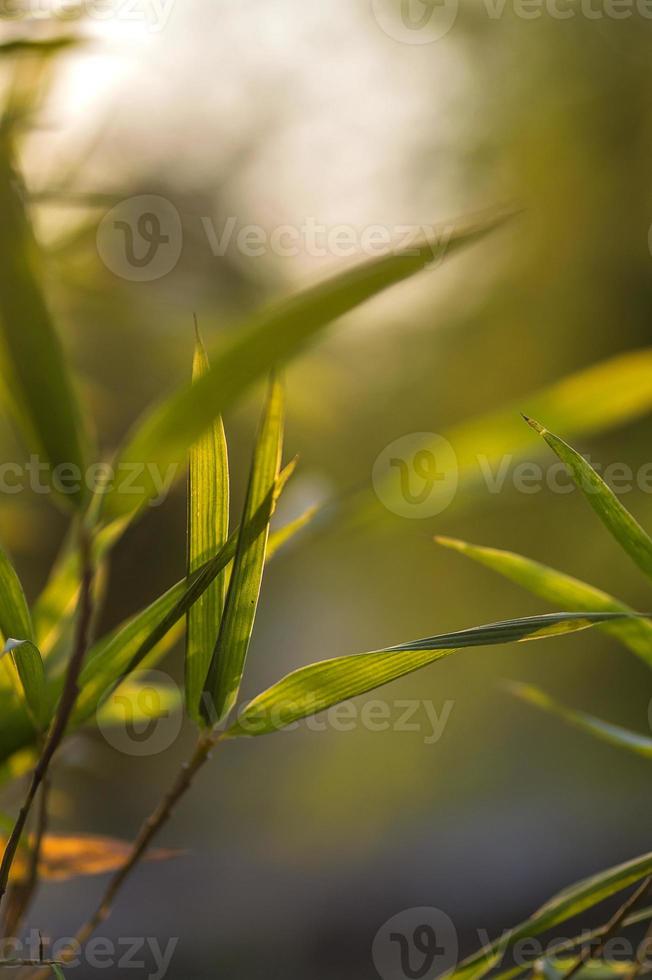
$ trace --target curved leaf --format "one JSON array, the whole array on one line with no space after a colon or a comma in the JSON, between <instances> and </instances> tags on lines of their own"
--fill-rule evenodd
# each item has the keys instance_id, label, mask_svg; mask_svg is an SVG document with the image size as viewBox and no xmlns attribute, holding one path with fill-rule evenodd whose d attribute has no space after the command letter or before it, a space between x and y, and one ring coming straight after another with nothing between
<instances>
[{"instance_id":1,"label":"curved leaf","mask_svg":"<svg viewBox=\"0 0 652 980\"><path fill-rule=\"evenodd\" d=\"M635 611L624 603L599 589L535 561L511 552L472 544L448 537L438 536L434 540L442 546L455 551L487 567L534 594L553 604L574 611L590 608L599 611L623 612L629 616ZM643 660L648 666L652 667L652 623L645 618L633 617L606 624L599 628L617 638Z\"/></svg>"},{"instance_id":2,"label":"curved leaf","mask_svg":"<svg viewBox=\"0 0 652 980\"><path fill-rule=\"evenodd\" d=\"M623 748L642 756L647 759L652 759L652 738L641 735L617 725L611 724L585 712L568 708L557 702L544 692L533 685L511 682L506 685L508 690L522 701L556 715L576 727L616 747Z\"/></svg>"},{"instance_id":3,"label":"curved leaf","mask_svg":"<svg viewBox=\"0 0 652 980\"><path fill-rule=\"evenodd\" d=\"M652 540L640 525L621 503L619 499L587 461L569 445L549 431L536 421L528 418L528 422L545 440L563 463L567 466L574 481L602 522L638 566L648 575L652 577Z\"/></svg>"},{"instance_id":4,"label":"curved leaf","mask_svg":"<svg viewBox=\"0 0 652 980\"><path fill-rule=\"evenodd\" d=\"M510 215L498 214L469 227L456 229L442 241L423 241L353 268L254 316L251 321L234 334L235 339L225 348L206 374L196 384L185 386L152 411L139 423L119 455L119 463L155 462L163 473L181 465L188 450L219 415L255 382L296 355L329 324L390 287L411 277L434 263L477 241L502 224ZM121 495L116 488L107 496L106 511L109 516L124 514L144 505L157 491L146 474L143 499L130 495Z\"/></svg>"},{"instance_id":5,"label":"curved leaf","mask_svg":"<svg viewBox=\"0 0 652 980\"><path fill-rule=\"evenodd\" d=\"M559 613L508 621L427 638L378 651L315 663L291 673L257 697L241 711L236 722L225 732L225 737L258 736L273 733L304 718L318 713L334 705L375 689L465 648L535 640L585 629L597 623L619 618L619 613Z\"/></svg>"}]
</instances>

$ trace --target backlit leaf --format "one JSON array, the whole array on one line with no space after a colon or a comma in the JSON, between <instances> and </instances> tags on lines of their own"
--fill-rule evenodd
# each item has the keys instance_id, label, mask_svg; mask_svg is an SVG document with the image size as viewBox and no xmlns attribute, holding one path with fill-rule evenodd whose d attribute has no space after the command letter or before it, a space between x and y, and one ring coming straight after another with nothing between
<instances>
[{"instance_id":1,"label":"backlit leaf","mask_svg":"<svg viewBox=\"0 0 652 980\"><path fill-rule=\"evenodd\" d=\"M228 539L229 511L229 489L228 452L222 419L218 418L190 450L188 485L188 578L204 564L218 553ZM190 609L187 615L185 674L186 708L190 716L201 724L200 701L218 633L226 596L226 574L223 570ZM196 382L210 369L208 359L198 332L192 376Z\"/></svg>"},{"instance_id":2,"label":"backlit leaf","mask_svg":"<svg viewBox=\"0 0 652 980\"><path fill-rule=\"evenodd\" d=\"M621 614L605 613L558 613L504 622L431 637L378 651L315 663L292 673L258 696L239 713L237 720L226 732L226 737L257 736L271 733L347 700L370 691L466 648L534 640L584 629L595 624L617 618Z\"/></svg>"},{"instance_id":3,"label":"backlit leaf","mask_svg":"<svg viewBox=\"0 0 652 980\"><path fill-rule=\"evenodd\" d=\"M284 423L284 397L281 383L274 379L271 383L254 453L235 558L222 620L204 690L202 709L206 722L216 724L232 709L237 698L254 624L264 568L270 521L274 512L277 496L275 486L278 479L282 454ZM261 514L260 525L252 530L255 514Z\"/></svg>"}]
</instances>

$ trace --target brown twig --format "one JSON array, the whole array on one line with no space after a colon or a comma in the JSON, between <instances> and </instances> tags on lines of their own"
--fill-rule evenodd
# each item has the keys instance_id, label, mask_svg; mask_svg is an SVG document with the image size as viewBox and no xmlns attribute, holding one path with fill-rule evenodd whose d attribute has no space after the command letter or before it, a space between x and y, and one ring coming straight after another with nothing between
<instances>
[{"instance_id":1,"label":"brown twig","mask_svg":"<svg viewBox=\"0 0 652 980\"><path fill-rule=\"evenodd\" d=\"M79 692L78 682L88 645L93 608L93 568L91 543L87 529L82 526L80 533L80 559L82 574L79 613L73 650L69 663L62 693L55 717L49 730L41 756L33 772L26 797L6 846L0 868L0 903L6 892L11 868L35 798L47 775L53 758L62 741Z\"/></svg>"},{"instance_id":2,"label":"brown twig","mask_svg":"<svg viewBox=\"0 0 652 980\"><path fill-rule=\"evenodd\" d=\"M589 944L583 948L577 960L569 970L563 975L563 980L571 980L591 959L597 959L602 955L609 940L620 928L633 908L652 891L652 875L643 881L614 914L604 927L600 940L594 949Z\"/></svg>"},{"instance_id":3,"label":"brown twig","mask_svg":"<svg viewBox=\"0 0 652 980\"><path fill-rule=\"evenodd\" d=\"M7 894L7 903L3 925L3 933L5 937L17 936L24 918L28 911L38 885L40 860L43 840L47 830L49 793L50 789L50 780L46 777L40 789L37 824L29 852L29 863L25 879L13 885Z\"/></svg>"},{"instance_id":4,"label":"brown twig","mask_svg":"<svg viewBox=\"0 0 652 980\"><path fill-rule=\"evenodd\" d=\"M122 866L111 879L95 912L79 930L75 938L75 947L62 951L61 956L64 965L71 957L78 955L79 947L84 945L96 930L109 916L119 892L126 881L146 853L154 839L170 818L176 806L189 790L197 773L209 759L213 750L219 742L219 738L209 732L200 736L191 760L184 764L170 788L154 811L144 822L128 856ZM39 970L30 975L31 980L39 980L48 976L47 972Z\"/></svg>"},{"instance_id":5,"label":"brown twig","mask_svg":"<svg viewBox=\"0 0 652 980\"><path fill-rule=\"evenodd\" d=\"M652 924L648 928L641 942L638 947L634 964L630 972L626 975L625 980L636 980L649 965L646 961L652 950Z\"/></svg>"}]
</instances>

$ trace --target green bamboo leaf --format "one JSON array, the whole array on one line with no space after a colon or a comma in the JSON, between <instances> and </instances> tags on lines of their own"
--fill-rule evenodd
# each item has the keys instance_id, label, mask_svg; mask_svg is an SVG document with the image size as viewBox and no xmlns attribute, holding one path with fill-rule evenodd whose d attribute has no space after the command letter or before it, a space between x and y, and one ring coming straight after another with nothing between
<instances>
[{"instance_id":1,"label":"green bamboo leaf","mask_svg":"<svg viewBox=\"0 0 652 980\"><path fill-rule=\"evenodd\" d=\"M88 496L85 480L86 470L86 442L81 423L81 415L58 336L40 286L36 243L24 205L18 177L11 164L7 141L0 143L0 211L3 217L0 227L0 250L3 256L3 274L0 280L0 339L2 346L1 358L4 378L11 378L19 418L28 418L29 437L50 464L50 482L70 501L82 507Z\"/></svg>"},{"instance_id":2,"label":"green bamboo leaf","mask_svg":"<svg viewBox=\"0 0 652 980\"><path fill-rule=\"evenodd\" d=\"M229 510L229 481L227 444L222 419L218 418L190 451L188 482L188 578L219 551L228 540ZM224 570L206 590L188 612L185 665L186 708L190 717L201 724L200 701L225 605L227 578ZM198 331L193 368L193 377L196 382L209 371L209 362Z\"/></svg>"},{"instance_id":3,"label":"green bamboo leaf","mask_svg":"<svg viewBox=\"0 0 652 980\"><path fill-rule=\"evenodd\" d=\"M185 577L142 611L96 643L90 651L80 677L80 691L73 717L73 726L83 723L92 715L100 701L108 696L122 680L138 667L152 666L169 647L171 632L186 615L188 611L221 572L228 567L235 557L240 530L236 528L220 551L194 574L190 583ZM264 504L256 514L250 524L250 534L255 537L265 526L268 516ZM278 499L296 466L292 462L285 468L276 481L274 497Z\"/></svg>"},{"instance_id":4,"label":"green bamboo leaf","mask_svg":"<svg viewBox=\"0 0 652 980\"><path fill-rule=\"evenodd\" d=\"M532 418L527 418L528 423L539 433L569 470L574 481L602 522L638 566L648 575L652 577L652 540L590 464L571 447Z\"/></svg>"},{"instance_id":5,"label":"green bamboo leaf","mask_svg":"<svg viewBox=\"0 0 652 980\"><path fill-rule=\"evenodd\" d=\"M466 648L534 640L584 629L598 623L618 618L620 613L561 613L517 619L428 638L374 652L318 662L293 672L254 699L239 715L237 721L225 732L225 737L258 736L272 733L339 703L368 692Z\"/></svg>"},{"instance_id":6,"label":"green bamboo leaf","mask_svg":"<svg viewBox=\"0 0 652 980\"><path fill-rule=\"evenodd\" d=\"M583 880L562 891L546 903L529 918L515 927L507 934L465 959L450 976L450 980L466 980L483 975L518 940L537 936L578 915L648 876L652 871L652 853L648 853Z\"/></svg>"},{"instance_id":7,"label":"green bamboo leaf","mask_svg":"<svg viewBox=\"0 0 652 980\"><path fill-rule=\"evenodd\" d=\"M572 725L594 736L615 746L629 750L648 759L652 759L652 739L614 724L609 723L585 712L568 708L557 702L540 689L532 685L511 682L506 685L508 690L522 701L556 715Z\"/></svg>"},{"instance_id":8,"label":"green bamboo leaf","mask_svg":"<svg viewBox=\"0 0 652 980\"><path fill-rule=\"evenodd\" d=\"M269 526L275 507L277 496L275 488L281 464L284 424L284 398L282 386L278 380L272 379L253 457L240 532L223 616L204 688L202 711L206 724L216 724L229 713L237 697L253 630L264 569ZM262 511L260 526L251 532L254 516Z\"/></svg>"},{"instance_id":9,"label":"green bamboo leaf","mask_svg":"<svg viewBox=\"0 0 652 980\"><path fill-rule=\"evenodd\" d=\"M28 605L18 576L7 554L0 547L0 631L5 639L14 638L26 640L34 640L34 633Z\"/></svg>"},{"instance_id":10,"label":"green bamboo leaf","mask_svg":"<svg viewBox=\"0 0 652 980\"><path fill-rule=\"evenodd\" d=\"M622 612L629 615L635 611L629 606L601 590L554 569L514 553L493 548L474 545L453 538L438 536L434 540L442 546L455 551L485 566L552 604L574 611L580 611L588 608L598 611ZM606 624L599 628L614 636L641 658L648 666L652 668L652 624L645 618L633 617Z\"/></svg>"},{"instance_id":11,"label":"green bamboo leaf","mask_svg":"<svg viewBox=\"0 0 652 980\"><path fill-rule=\"evenodd\" d=\"M49 707L45 672L42 658L40 652L33 642L26 640L7 639L2 655L10 655L20 680L27 707L36 727L40 730L46 727L49 720Z\"/></svg>"},{"instance_id":12,"label":"green bamboo leaf","mask_svg":"<svg viewBox=\"0 0 652 980\"><path fill-rule=\"evenodd\" d=\"M287 544L312 522L321 509L318 505L311 505L295 519L276 531L271 533L268 541L266 559L269 562Z\"/></svg>"},{"instance_id":13,"label":"green bamboo leaf","mask_svg":"<svg viewBox=\"0 0 652 980\"><path fill-rule=\"evenodd\" d=\"M65 976L61 967L52 963L51 967L53 974L57 980L65 980Z\"/></svg>"},{"instance_id":14,"label":"green bamboo leaf","mask_svg":"<svg viewBox=\"0 0 652 980\"><path fill-rule=\"evenodd\" d=\"M217 417L256 381L298 354L329 324L395 284L399 283L482 238L505 222L510 215L498 214L469 227L456 229L439 241L429 239L360 265L256 315L234 334L234 338L200 381L182 388L144 417L137 426L119 455L117 465L146 461L157 464L161 472L168 472L176 467L180 470L188 450ZM109 517L125 514L144 504L157 493L153 483L147 482L142 499L115 490L107 496L106 506Z\"/></svg>"}]
</instances>

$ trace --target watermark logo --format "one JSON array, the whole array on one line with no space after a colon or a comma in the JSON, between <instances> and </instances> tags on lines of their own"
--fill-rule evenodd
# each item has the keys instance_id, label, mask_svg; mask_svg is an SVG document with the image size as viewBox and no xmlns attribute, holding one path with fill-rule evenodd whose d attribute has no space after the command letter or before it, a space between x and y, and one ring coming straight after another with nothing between
<instances>
[{"instance_id":1,"label":"watermark logo","mask_svg":"<svg viewBox=\"0 0 652 980\"><path fill-rule=\"evenodd\" d=\"M159 195L141 195L123 200L106 214L99 225L96 239L99 256L107 268L120 278L135 282L151 282L168 275L177 266L183 247L183 232L180 214L171 202Z\"/></svg>"},{"instance_id":2,"label":"watermark logo","mask_svg":"<svg viewBox=\"0 0 652 980\"><path fill-rule=\"evenodd\" d=\"M372 953L373 963L382 980L432 980L449 972L456 966L458 955L458 939L455 927L449 916L439 909L432 907L421 907L405 910L392 917L380 929L373 940Z\"/></svg>"},{"instance_id":3,"label":"watermark logo","mask_svg":"<svg viewBox=\"0 0 652 980\"><path fill-rule=\"evenodd\" d=\"M452 446L442 435L421 432L404 436L387 446L378 457L373 468L372 479L375 492L385 507L396 515L413 519L426 519L441 513L452 503L458 488L458 469L457 458Z\"/></svg>"},{"instance_id":4,"label":"watermark logo","mask_svg":"<svg viewBox=\"0 0 652 980\"><path fill-rule=\"evenodd\" d=\"M444 37L454 26L458 12L459 0L372 0L372 12L381 29L391 38L405 44L416 45L430 44Z\"/></svg>"},{"instance_id":5,"label":"watermark logo","mask_svg":"<svg viewBox=\"0 0 652 980\"><path fill-rule=\"evenodd\" d=\"M136 671L102 703L97 713L97 725L107 742L118 751L124 754L139 757L152 756L166 751L178 738L182 724L182 712L178 710L180 695L178 688L167 674L157 671Z\"/></svg>"}]
</instances>

